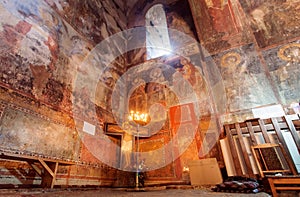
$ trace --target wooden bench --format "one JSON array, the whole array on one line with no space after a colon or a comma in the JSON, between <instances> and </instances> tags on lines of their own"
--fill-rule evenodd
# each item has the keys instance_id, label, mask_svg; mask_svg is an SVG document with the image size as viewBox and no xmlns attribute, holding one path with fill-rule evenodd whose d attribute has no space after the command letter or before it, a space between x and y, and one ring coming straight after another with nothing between
<instances>
[{"instance_id":1,"label":"wooden bench","mask_svg":"<svg viewBox=\"0 0 300 197\"><path fill-rule=\"evenodd\" d=\"M267 177L273 197L277 197L278 196L277 191L300 191L300 176L296 175L292 176L294 175L285 176L285 175L280 176L268 175Z\"/></svg>"},{"instance_id":2,"label":"wooden bench","mask_svg":"<svg viewBox=\"0 0 300 197\"><path fill-rule=\"evenodd\" d=\"M37 173L42 178L41 187L46 188L53 188L55 183L57 171L59 165L73 165L76 163L73 161L64 160L47 158L40 156L32 155L28 155L17 152L14 153L9 151L1 151L0 149L0 158L2 159L13 160L22 161L26 161ZM36 164L39 163L42 167L42 169Z\"/></svg>"}]
</instances>

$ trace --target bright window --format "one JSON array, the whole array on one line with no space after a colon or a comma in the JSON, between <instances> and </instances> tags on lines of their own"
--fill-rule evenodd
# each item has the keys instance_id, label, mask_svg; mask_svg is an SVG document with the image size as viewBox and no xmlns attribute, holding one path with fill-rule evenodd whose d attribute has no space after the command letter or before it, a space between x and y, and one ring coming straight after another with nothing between
<instances>
[{"instance_id":1,"label":"bright window","mask_svg":"<svg viewBox=\"0 0 300 197\"><path fill-rule=\"evenodd\" d=\"M171 52L171 47L169 37L165 11L162 4L158 4L153 6L147 11L146 16L146 27L147 31L146 36L147 58L148 59L150 59L158 57L172 53Z\"/></svg>"}]
</instances>

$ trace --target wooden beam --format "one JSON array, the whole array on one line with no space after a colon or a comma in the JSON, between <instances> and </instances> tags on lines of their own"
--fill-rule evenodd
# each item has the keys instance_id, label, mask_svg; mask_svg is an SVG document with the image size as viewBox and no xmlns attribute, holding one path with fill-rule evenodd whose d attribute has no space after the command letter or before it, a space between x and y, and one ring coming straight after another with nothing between
<instances>
[{"instance_id":1,"label":"wooden beam","mask_svg":"<svg viewBox=\"0 0 300 197\"><path fill-rule=\"evenodd\" d=\"M32 162L28 161L26 162L36 171L39 176L42 176L42 170Z\"/></svg>"},{"instance_id":2,"label":"wooden beam","mask_svg":"<svg viewBox=\"0 0 300 197\"><path fill-rule=\"evenodd\" d=\"M292 159L292 157L289 150L287 145L284 139L282 132L279 127L278 122L276 118L271 118L273 126L274 126L275 130L280 142L283 145L281 146L283 154L285 154L285 157L289 165L290 169L293 174L297 174L296 166L295 165Z\"/></svg>"},{"instance_id":3,"label":"wooden beam","mask_svg":"<svg viewBox=\"0 0 300 197\"><path fill-rule=\"evenodd\" d=\"M44 160L43 162L43 160L39 158L38 160L47 171L53 178L54 174L54 173L50 168L45 162Z\"/></svg>"},{"instance_id":4,"label":"wooden beam","mask_svg":"<svg viewBox=\"0 0 300 197\"><path fill-rule=\"evenodd\" d=\"M286 123L288 126L294 140L298 150L298 151L300 155L300 139L295 127L290 117L288 116L284 116L283 118L286 122Z\"/></svg>"},{"instance_id":5,"label":"wooden beam","mask_svg":"<svg viewBox=\"0 0 300 197\"><path fill-rule=\"evenodd\" d=\"M260 175L263 179L264 175L263 170L260 162L258 158L259 157L260 157L260 153L259 148L256 148L259 146L251 146L251 149L256 163L259 170ZM257 155L258 153L259 155Z\"/></svg>"},{"instance_id":6,"label":"wooden beam","mask_svg":"<svg viewBox=\"0 0 300 197\"><path fill-rule=\"evenodd\" d=\"M240 164L237 151L234 141L229 125L225 125L225 129L226 135L228 139L229 146L231 151L232 157L234 164L234 165L237 175L241 176L243 173L242 174L241 164Z\"/></svg>"},{"instance_id":7,"label":"wooden beam","mask_svg":"<svg viewBox=\"0 0 300 197\"><path fill-rule=\"evenodd\" d=\"M58 162L62 165L73 165L77 163L74 161L70 161L58 159L43 158L43 157L34 156L18 153L14 153L8 152L1 150L0 151L0 157L1 157L14 160L24 161L33 160L31 161L36 161L40 159L41 159L46 162L54 162L52 163Z\"/></svg>"},{"instance_id":8,"label":"wooden beam","mask_svg":"<svg viewBox=\"0 0 300 197\"><path fill-rule=\"evenodd\" d=\"M235 123L235 125L237 132L239 141L242 151L242 155L243 155L246 166L246 170L245 174L253 175L253 171L251 165L251 164L248 153L247 152L246 146L244 142L242 132L241 134L241 129L239 125L239 123Z\"/></svg>"},{"instance_id":9,"label":"wooden beam","mask_svg":"<svg viewBox=\"0 0 300 197\"><path fill-rule=\"evenodd\" d=\"M264 124L264 120L260 119L258 120L260 128L262 132L265 142L266 143L270 143L270 139L269 138L268 133Z\"/></svg>"},{"instance_id":10,"label":"wooden beam","mask_svg":"<svg viewBox=\"0 0 300 197\"><path fill-rule=\"evenodd\" d=\"M268 180L272 194L273 197L278 197L277 191L276 190L275 185L272 178L268 178Z\"/></svg>"},{"instance_id":11,"label":"wooden beam","mask_svg":"<svg viewBox=\"0 0 300 197\"><path fill-rule=\"evenodd\" d=\"M53 188L56 180L56 176L58 167L58 161L57 163L56 161L54 170L54 174L51 184L51 188Z\"/></svg>"},{"instance_id":12,"label":"wooden beam","mask_svg":"<svg viewBox=\"0 0 300 197\"><path fill-rule=\"evenodd\" d=\"M247 128L248 128L248 132L249 132L252 144L253 145L257 145L257 141L255 137L254 132L252 125L252 123L250 122L246 122Z\"/></svg>"},{"instance_id":13,"label":"wooden beam","mask_svg":"<svg viewBox=\"0 0 300 197\"><path fill-rule=\"evenodd\" d=\"M54 186L56 179L56 175L58 167L59 162L51 162L48 164L44 161L41 159L39 159L39 161L42 165L46 171L43 175L42 173L42 187L46 188L50 187L52 189Z\"/></svg>"}]
</instances>

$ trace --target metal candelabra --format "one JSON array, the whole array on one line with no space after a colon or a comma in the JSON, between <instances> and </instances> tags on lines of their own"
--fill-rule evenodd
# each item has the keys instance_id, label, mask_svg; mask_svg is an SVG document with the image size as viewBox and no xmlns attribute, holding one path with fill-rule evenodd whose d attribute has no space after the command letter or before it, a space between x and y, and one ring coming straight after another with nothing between
<instances>
[{"instance_id":1,"label":"metal candelabra","mask_svg":"<svg viewBox=\"0 0 300 197\"><path fill-rule=\"evenodd\" d=\"M139 149L139 127L145 125L149 122L149 118L148 114L144 113L137 112L131 111L129 117L128 116L129 121L134 121L137 125L137 146L136 163L136 171L135 184L135 188L139 188L139 163L138 159Z\"/></svg>"}]
</instances>

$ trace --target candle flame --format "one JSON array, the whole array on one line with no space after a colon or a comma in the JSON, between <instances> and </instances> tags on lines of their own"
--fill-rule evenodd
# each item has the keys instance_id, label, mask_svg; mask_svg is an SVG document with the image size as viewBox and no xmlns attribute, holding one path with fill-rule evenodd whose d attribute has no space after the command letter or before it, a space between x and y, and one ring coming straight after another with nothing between
<instances>
[{"instance_id":1,"label":"candle flame","mask_svg":"<svg viewBox=\"0 0 300 197\"><path fill-rule=\"evenodd\" d=\"M147 113L140 113L139 111L133 112L135 111L131 110L129 115L128 118L129 121L135 121L137 123L147 123L149 121L149 117Z\"/></svg>"}]
</instances>

